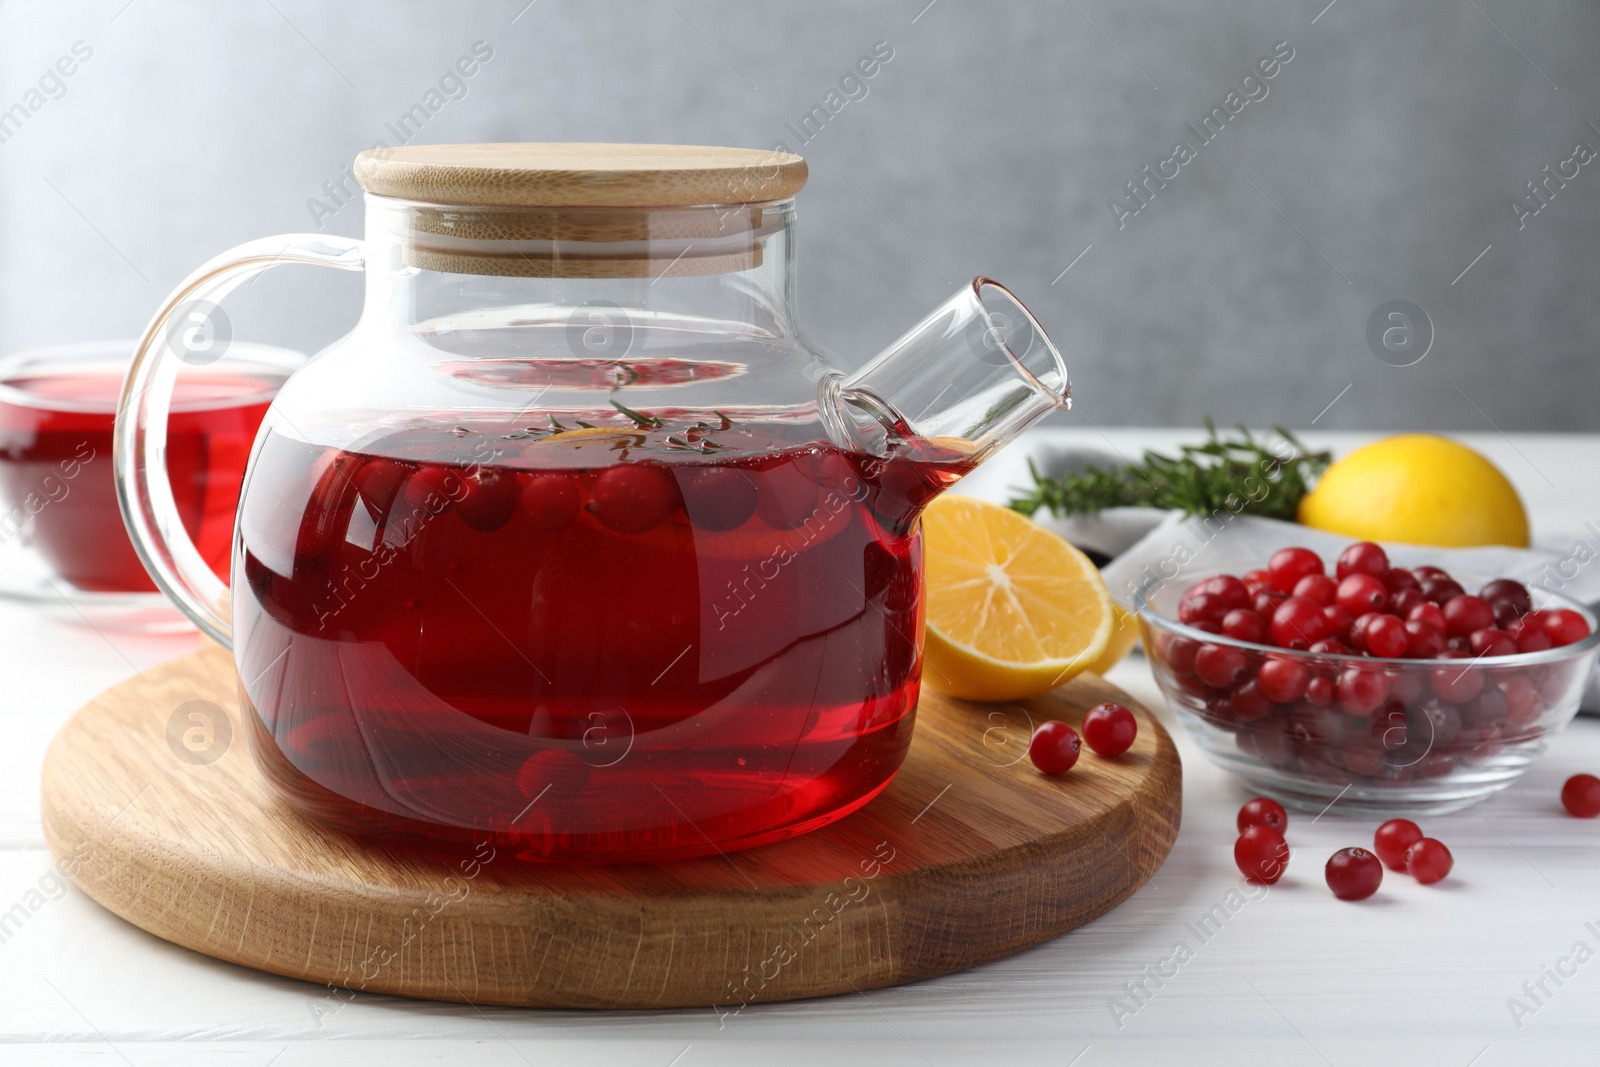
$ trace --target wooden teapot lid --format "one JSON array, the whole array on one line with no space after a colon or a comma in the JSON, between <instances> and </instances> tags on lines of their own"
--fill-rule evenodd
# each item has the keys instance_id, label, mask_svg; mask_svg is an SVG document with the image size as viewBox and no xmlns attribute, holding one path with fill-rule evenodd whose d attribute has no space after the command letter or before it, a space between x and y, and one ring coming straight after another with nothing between
<instances>
[{"instance_id":1,"label":"wooden teapot lid","mask_svg":"<svg viewBox=\"0 0 1600 1067\"><path fill-rule=\"evenodd\" d=\"M441 204L524 207L657 207L768 202L789 199L804 185L808 171L803 157L779 151L717 147L596 143L495 143L489 144L421 145L367 150L357 156L354 172L363 189L376 195Z\"/></svg>"},{"instance_id":2,"label":"wooden teapot lid","mask_svg":"<svg viewBox=\"0 0 1600 1067\"><path fill-rule=\"evenodd\" d=\"M786 152L697 146L565 143L509 143L501 144L426 145L368 150L357 157L354 173L366 192L406 202L402 253L406 264L430 270L479 275L610 278L723 273L750 269L763 262L762 238L777 227L766 206L791 198L808 178L805 159Z\"/></svg>"}]
</instances>

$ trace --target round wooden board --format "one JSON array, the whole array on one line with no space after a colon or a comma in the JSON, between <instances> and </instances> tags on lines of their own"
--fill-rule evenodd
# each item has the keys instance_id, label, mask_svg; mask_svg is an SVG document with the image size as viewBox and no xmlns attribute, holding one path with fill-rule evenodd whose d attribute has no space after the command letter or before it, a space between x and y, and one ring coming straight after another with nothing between
<instances>
[{"instance_id":1,"label":"round wooden board","mask_svg":"<svg viewBox=\"0 0 1600 1067\"><path fill-rule=\"evenodd\" d=\"M887 790L857 814L802 837L748 851L659 865L571 866L526 863L488 848L416 853L366 846L310 823L276 798L256 769L240 723L231 658L213 646L110 689L75 714L51 743L43 771L43 824L50 846L73 881L104 907L153 934L209 955L273 973L349 989L481 1004L599 1008L711 1007L724 1014L750 1003L817 996L913 981L1004 957L1071 930L1129 897L1164 862L1179 828L1182 771L1171 739L1143 708L1097 677L1085 676L1044 697L1014 704L971 705L924 691L909 759ZM1030 724L1056 717L1077 725L1087 707L1109 698L1133 707L1141 728L1134 748L1113 761L1086 753L1069 775L1046 779L1025 758ZM168 735L190 725L184 704L199 700L221 707L233 742L208 764Z\"/></svg>"}]
</instances>

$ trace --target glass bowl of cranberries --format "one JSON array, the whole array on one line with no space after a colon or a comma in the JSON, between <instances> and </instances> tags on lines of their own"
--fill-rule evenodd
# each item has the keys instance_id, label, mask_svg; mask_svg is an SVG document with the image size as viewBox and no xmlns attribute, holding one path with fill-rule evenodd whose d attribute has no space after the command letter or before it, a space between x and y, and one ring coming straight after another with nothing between
<instances>
[{"instance_id":1,"label":"glass bowl of cranberries","mask_svg":"<svg viewBox=\"0 0 1600 1067\"><path fill-rule=\"evenodd\" d=\"M1595 616L1576 601L1510 580L1451 574L1436 566L1395 567L1380 546L1365 541L1346 548L1331 567L1307 548L1284 548L1258 569L1238 567L1168 582L1150 594L1138 618L1157 682L1192 735L1213 760L1256 790L1302 810L1321 811L1335 799L1349 812L1439 814L1462 808L1512 784L1575 715L1600 645Z\"/></svg>"}]
</instances>

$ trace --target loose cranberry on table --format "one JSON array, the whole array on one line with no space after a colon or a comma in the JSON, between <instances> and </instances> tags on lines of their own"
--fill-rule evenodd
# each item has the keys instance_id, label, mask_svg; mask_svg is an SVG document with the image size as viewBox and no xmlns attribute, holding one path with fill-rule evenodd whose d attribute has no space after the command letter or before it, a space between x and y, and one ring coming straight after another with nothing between
<instances>
[{"instance_id":1,"label":"loose cranberry on table","mask_svg":"<svg viewBox=\"0 0 1600 1067\"><path fill-rule=\"evenodd\" d=\"M1422 838L1407 848L1405 859L1406 870L1422 884L1427 885L1437 883L1447 876L1453 867L1453 857L1447 847L1440 841L1430 838Z\"/></svg>"},{"instance_id":2,"label":"loose cranberry on table","mask_svg":"<svg viewBox=\"0 0 1600 1067\"><path fill-rule=\"evenodd\" d=\"M1246 802L1238 812L1236 820L1237 828L1241 833L1252 826L1266 826L1281 834L1287 829L1288 817L1284 808L1271 798L1259 797Z\"/></svg>"},{"instance_id":3,"label":"loose cranberry on table","mask_svg":"<svg viewBox=\"0 0 1600 1067\"><path fill-rule=\"evenodd\" d=\"M1077 732L1069 724L1056 720L1052 720L1044 723L1036 729L1030 741L1028 752L1030 759L1041 772L1051 775L1061 774L1072 768L1078 759L1081 748L1081 741Z\"/></svg>"},{"instance_id":4,"label":"loose cranberry on table","mask_svg":"<svg viewBox=\"0 0 1600 1067\"><path fill-rule=\"evenodd\" d=\"M1589 774L1580 774L1570 777L1565 783L1561 791L1561 802L1568 812L1580 818L1593 818L1600 814L1600 778Z\"/></svg>"},{"instance_id":5,"label":"loose cranberry on table","mask_svg":"<svg viewBox=\"0 0 1600 1067\"><path fill-rule=\"evenodd\" d=\"M1268 825L1257 824L1246 827L1235 843L1234 852L1236 864L1249 883L1272 885L1279 880L1286 869L1289 858L1289 850L1283 835Z\"/></svg>"},{"instance_id":6,"label":"loose cranberry on table","mask_svg":"<svg viewBox=\"0 0 1600 1067\"><path fill-rule=\"evenodd\" d=\"M1329 887L1339 899L1353 901L1365 899L1373 895L1382 883L1383 867L1378 858L1366 850L1358 847L1341 849L1331 857L1325 866L1325 878Z\"/></svg>"},{"instance_id":7,"label":"loose cranberry on table","mask_svg":"<svg viewBox=\"0 0 1600 1067\"><path fill-rule=\"evenodd\" d=\"M1137 723L1131 711L1122 705L1113 703L1102 703L1090 709L1083 722L1082 738L1091 750L1101 757L1115 757L1126 751L1133 744L1137 734Z\"/></svg>"},{"instance_id":8,"label":"loose cranberry on table","mask_svg":"<svg viewBox=\"0 0 1600 1067\"><path fill-rule=\"evenodd\" d=\"M1392 819L1379 826L1374 837L1374 851L1385 866L1392 870L1403 872L1406 868L1406 852L1414 844L1423 839L1424 835L1416 823L1405 819Z\"/></svg>"}]
</instances>

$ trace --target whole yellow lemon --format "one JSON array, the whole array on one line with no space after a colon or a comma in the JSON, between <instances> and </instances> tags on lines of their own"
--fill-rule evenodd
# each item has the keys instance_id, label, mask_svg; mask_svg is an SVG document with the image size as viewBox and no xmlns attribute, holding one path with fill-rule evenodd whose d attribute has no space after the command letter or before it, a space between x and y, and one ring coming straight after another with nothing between
<instances>
[{"instance_id":1,"label":"whole yellow lemon","mask_svg":"<svg viewBox=\"0 0 1600 1067\"><path fill-rule=\"evenodd\" d=\"M1298 520L1304 525L1360 539L1455 547L1486 545L1528 546L1529 525L1523 504L1511 482L1483 455L1453 440L1429 434L1408 434L1389 437L1358 449L1331 465L1299 505Z\"/></svg>"}]
</instances>

